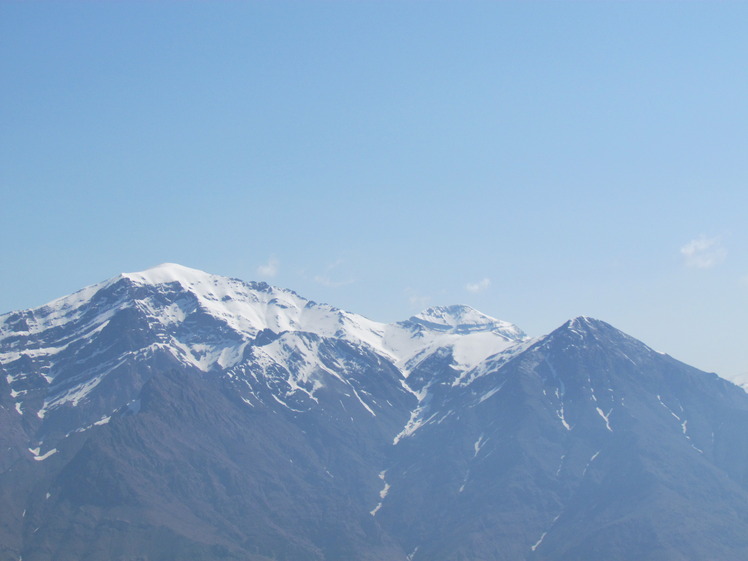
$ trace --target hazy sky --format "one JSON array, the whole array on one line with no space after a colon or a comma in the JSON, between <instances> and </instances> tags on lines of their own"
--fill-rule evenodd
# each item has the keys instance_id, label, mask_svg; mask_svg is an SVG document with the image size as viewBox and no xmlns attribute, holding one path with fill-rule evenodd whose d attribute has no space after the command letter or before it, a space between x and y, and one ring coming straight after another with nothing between
<instances>
[{"instance_id":1,"label":"hazy sky","mask_svg":"<svg viewBox=\"0 0 748 561\"><path fill-rule=\"evenodd\" d=\"M0 313L38 305L119 273L171 262L247 280L264 280L383 322L404 319L428 305L466 303L540 336L578 314L598 317L687 363L728 376L748 372L748 2L542 2L308 1L298 2L1 2L0 12Z\"/></svg>"}]
</instances>

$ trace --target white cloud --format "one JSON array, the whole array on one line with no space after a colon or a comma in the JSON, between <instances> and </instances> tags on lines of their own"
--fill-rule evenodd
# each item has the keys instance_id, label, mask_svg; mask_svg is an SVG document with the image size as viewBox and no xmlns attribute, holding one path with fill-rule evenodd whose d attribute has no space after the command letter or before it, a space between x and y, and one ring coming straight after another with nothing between
<instances>
[{"instance_id":1,"label":"white cloud","mask_svg":"<svg viewBox=\"0 0 748 561\"><path fill-rule=\"evenodd\" d=\"M261 265L257 267L257 272L260 276L267 277L271 278L276 276L278 272L280 264L278 260L274 257L271 257L267 263Z\"/></svg>"},{"instance_id":2,"label":"white cloud","mask_svg":"<svg viewBox=\"0 0 748 561\"><path fill-rule=\"evenodd\" d=\"M323 286L331 288L335 288L340 287L351 284L355 281L352 280L336 281L324 275L317 275L314 277L314 281Z\"/></svg>"},{"instance_id":3,"label":"white cloud","mask_svg":"<svg viewBox=\"0 0 748 561\"><path fill-rule=\"evenodd\" d=\"M409 287L404 290L408 298L408 302L411 309L414 309L420 312L421 311L428 307L431 301L431 297L423 294Z\"/></svg>"},{"instance_id":4,"label":"white cloud","mask_svg":"<svg viewBox=\"0 0 748 561\"><path fill-rule=\"evenodd\" d=\"M489 278L484 278L478 282L472 283L468 283L465 287L467 291L474 293L478 293L486 290L490 286L491 282Z\"/></svg>"},{"instance_id":5,"label":"white cloud","mask_svg":"<svg viewBox=\"0 0 748 561\"><path fill-rule=\"evenodd\" d=\"M331 263L326 267L323 273L314 276L313 281L329 288L339 288L356 282L356 279L348 275L343 276L340 271L345 265L345 260L339 259Z\"/></svg>"},{"instance_id":6,"label":"white cloud","mask_svg":"<svg viewBox=\"0 0 748 561\"><path fill-rule=\"evenodd\" d=\"M339 280L333 277L332 273L339 269L345 263L343 259L339 259L327 266L323 274L315 275L313 279L314 281L323 286L330 288L336 288L348 285L353 283L356 281L350 278L345 280Z\"/></svg>"},{"instance_id":7,"label":"white cloud","mask_svg":"<svg viewBox=\"0 0 748 561\"><path fill-rule=\"evenodd\" d=\"M723 247L719 238L709 238L702 236L689 242L681 247L680 251L684 259L685 265L692 268L707 269L711 268L721 263L727 257L727 250Z\"/></svg>"}]
</instances>

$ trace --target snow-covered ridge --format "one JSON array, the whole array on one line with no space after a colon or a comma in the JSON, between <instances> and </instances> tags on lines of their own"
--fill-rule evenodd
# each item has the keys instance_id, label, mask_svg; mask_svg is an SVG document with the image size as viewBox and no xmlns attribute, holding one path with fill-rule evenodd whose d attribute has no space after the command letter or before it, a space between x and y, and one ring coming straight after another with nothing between
<instances>
[{"instance_id":1,"label":"snow-covered ridge","mask_svg":"<svg viewBox=\"0 0 748 561\"><path fill-rule=\"evenodd\" d=\"M473 368L489 357L527 339L525 333L513 324L493 318L468 306L459 305L444 307L432 307L412 317L408 320L387 326L384 335L384 346L397 360L405 375L422 360L440 349L447 349L451 351L454 367L463 371Z\"/></svg>"},{"instance_id":2,"label":"snow-covered ridge","mask_svg":"<svg viewBox=\"0 0 748 561\"><path fill-rule=\"evenodd\" d=\"M194 286L215 284L226 278L210 274L174 263L164 263L160 265L144 271L132 273L123 273L121 276L143 284L148 284L153 285L177 282L186 286Z\"/></svg>"},{"instance_id":3,"label":"snow-covered ridge","mask_svg":"<svg viewBox=\"0 0 748 561\"><path fill-rule=\"evenodd\" d=\"M256 383L285 389L272 398L283 401L291 391L304 393L313 401L323 379L342 382L372 416L377 412L344 376L326 356L326 342L341 340L375 354L401 371L404 387L411 392L405 380L420 363L432 357L447 357L452 368L463 373L527 338L517 327L464 306L432 308L403 322L384 324L328 305L312 302L292 291L256 282L246 282L168 263L140 272L122 274L34 309L13 312L0 316L0 362L18 413L51 422L71 408L85 408L85 426L122 406L121 400L133 400L148 372L181 364L204 372L229 373L248 361L258 366L266 379ZM283 372L283 383L271 379ZM122 383L131 384L120 395ZM146 372L141 380L134 372ZM74 423L65 430L78 430Z\"/></svg>"},{"instance_id":4,"label":"snow-covered ridge","mask_svg":"<svg viewBox=\"0 0 748 561\"><path fill-rule=\"evenodd\" d=\"M269 329L277 333L288 331L309 331L324 336L338 336L372 344L381 339L382 325L355 314L351 314L327 305L310 302L292 291L269 286L264 283L249 283L208 273L174 264L165 264L142 272L125 273L34 309L0 315L0 338L12 336L32 336L59 329L60 335L70 336L69 327L85 318L87 325L103 324L116 311L126 307L134 307L144 312L153 323L169 328L174 328L185 323L190 316L200 314L214 317L242 338L253 338L262 330ZM107 290L113 293L102 296Z\"/></svg>"},{"instance_id":5,"label":"snow-covered ridge","mask_svg":"<svg viewBox=\"0 0 748 561\"><path fill-rule=\"evenodd\" d=\"M177 354L205 371L217 365L224 368L241 357L240 346L264 330L280 333L290 331L310 332L325 337L334 337L367 346L404 368L408 363L444 347L452 347L455 364L462 368L468 368L526 336L516 326L490 317L466 306L431 308L407 321L388 325L324 304L314 303L289 290L211 274L170 262L141 272L125 273L34 309L0 316L0 362L8 362L30 352L29 344L13 350L2 344L2 338L23 336L36 350L32 352L36 358L50 357L79 335L96 332L118 311L128 307L136 308L146 315L150 325L169 333ZM180 328L198 316L213 318L235 335L209 344L196 340ZM44 344L31 342L31 339L44 340Z\"/></svg>"},{"instance_id":6,"label":"snow-covered ridge","mask_svg":"<svg viewBox=\"0 0 748 561\"><path fill-rule=\"evenodd\" d=\"M506 321L502 321L482 313L468 306L462 305L453 305L445 307L432 307L410 318L410 322L417 323L434 330L462 334L479 331L487 332L488 331L502 335L508 340L515 340L524 338L525 334L516 326Z\"/></svg>"}]
</instances>

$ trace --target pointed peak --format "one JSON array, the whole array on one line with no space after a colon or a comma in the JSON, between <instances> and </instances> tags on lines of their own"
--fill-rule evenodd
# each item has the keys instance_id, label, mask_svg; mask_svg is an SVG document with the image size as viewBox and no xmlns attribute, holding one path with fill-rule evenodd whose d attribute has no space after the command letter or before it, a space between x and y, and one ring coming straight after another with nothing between
<instances>
[{"instance_id":1,"label":"pointed peak","mask_svg":"<svg viewBox=\"0 0 748 561\"><path fill-rule=\"evenodd\" d=\"M619 340L638 341L627 334L604 321L587 316L578 316L566 322L547 336L548 339L553 339L558 337L588 340Z\"/></svg>"},{"instance_id":2,"label":"pointed peak","mask_svg":"<svg viewBox=\"0 0 748 561\"><path fill-rule=\"evenodd\" d=\"M601 320L587 316L578 316L569 320L559 327L556 331L571 332L581 335L586 334L591 334L603 331L618 331L609 324Z\"/></svg>"},{"instance_id":3,"label":"pointed peak","mask_svg":"<svg viewBox=\"0 0 748 561\"><path fill-rule=\"evenodd\" d=\"M603 326L612 327L608 324L600 320L586 316L577 316L563 325L569 329L593 329L598 328Z\"/></svg>"}]
</instances>

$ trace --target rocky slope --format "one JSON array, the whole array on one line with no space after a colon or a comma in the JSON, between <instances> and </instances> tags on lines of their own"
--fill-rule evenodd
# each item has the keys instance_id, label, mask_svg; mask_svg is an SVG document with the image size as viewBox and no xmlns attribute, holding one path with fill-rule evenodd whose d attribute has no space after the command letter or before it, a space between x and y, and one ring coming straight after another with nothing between
<instances>
[{"instance_id":1,"label":"rocky slope","mask_svg":"<svg viewBox=\"0 0 748 561\"><path fill-rule=\"evenodd\" d=\"M283 559L288 560L429 560L732 560L748 556L748 395L737 386L654 351L602 321L579 317L544 337L529 339L519 328L461 305L430 309L403 322L385 325L262 283L244 283L172 264L140 273L124 274L41 307L0 316L0 559L55 560Z\"/></svg>"}]
</instances>

